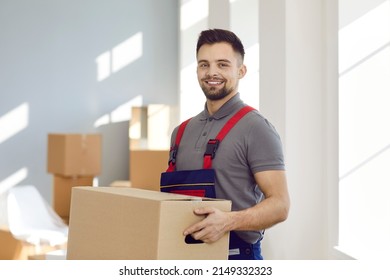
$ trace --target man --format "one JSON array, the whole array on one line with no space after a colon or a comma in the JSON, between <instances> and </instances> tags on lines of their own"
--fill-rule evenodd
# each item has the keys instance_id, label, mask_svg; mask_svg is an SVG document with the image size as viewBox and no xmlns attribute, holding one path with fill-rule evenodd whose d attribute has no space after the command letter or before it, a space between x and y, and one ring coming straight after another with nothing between
<instances>
[{"instance_id":1,"label":"man","mask_svg":"<svg viewBox=\"0 0 390 280\"><path fill-rule=\"evenodd\" d=\"M230 242L229 259L262 259L260 244L265 229L283 221L287 218L290 204L286 181L284 161L281 142L279 136L272 125L255 110L248 113L233 127L218 147L215 157L212 161L212 167L215 171L215 190L217 198L232 200L232 211L227 213L211 207L201 208L194 210L194 214L205 216L203 220L185 229L183 235L191 235L194 239L209 243L214 242L221 238L225 233L230 232ZM230 31L218 29L201 31L197 45L197 73L199 84L206 97L205 110L190 120L184 132L176 157L176 170L188 170L201 169L208 140L214 138L230 118L245 105L241 100L238 91L239 80L243 78L247 71L244 61L244 48L239 38ZM172 145L176 136L178 129L176 128L172 135Z\"/></svg>"}]
</instances>

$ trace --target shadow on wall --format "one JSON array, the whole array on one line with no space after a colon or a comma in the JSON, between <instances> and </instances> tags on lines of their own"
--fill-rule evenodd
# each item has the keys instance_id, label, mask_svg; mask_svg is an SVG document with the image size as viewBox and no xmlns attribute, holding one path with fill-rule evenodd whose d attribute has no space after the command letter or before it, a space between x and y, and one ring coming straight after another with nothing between
<instances>
[{"instance_id":1,"label":"shadow on wall","mask_svg":"<svg viewBox=\"0 0 390 280\"><path fill-rule=\"evenodd\" d=\"M129 147L128 132L129 124L126 120L122 122L112 123L102 126L97 129L97 133L101 133L103 141L102 142L102 173L98 177L99 186L107 186L115 180L128 180L129 176L129 160L128 151Z\"/></svg>"}]
</instances>

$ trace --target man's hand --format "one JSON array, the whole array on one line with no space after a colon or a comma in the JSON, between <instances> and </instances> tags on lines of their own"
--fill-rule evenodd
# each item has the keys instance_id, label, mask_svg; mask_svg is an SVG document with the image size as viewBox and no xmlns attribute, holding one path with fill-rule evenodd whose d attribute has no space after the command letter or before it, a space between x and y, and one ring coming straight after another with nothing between
<instances>
[{"instance_id":1,"label":"man's hand","mask_svg":"<svg viewBox=\"0 0 390 280\"><path fill-rule=\"evenodd\" d=\"M202 207L194 210L195 215L205 215L206 217L200 222L196 223L184 230L183 234L186 236L191 234L193 238L197 240L201 240L206 243L210 243L214 242L218 240L228 231L229 231L228 226L231 219L229 213L231 212L224 212L216 208L210 207Z\"/></svg>"}]
</instances>

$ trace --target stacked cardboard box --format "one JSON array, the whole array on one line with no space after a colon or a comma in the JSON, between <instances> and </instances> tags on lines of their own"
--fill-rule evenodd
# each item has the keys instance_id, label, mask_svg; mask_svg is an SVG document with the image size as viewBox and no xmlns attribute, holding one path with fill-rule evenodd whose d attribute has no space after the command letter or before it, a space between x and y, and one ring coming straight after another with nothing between
<instances>
[{"instance_id":1,"label":"stacked cardboard box","mask_svg":"<svg viewBox=\"0 0 390 280\"><path fill-rule=\"evenodd\" d=\"M124 188L102 187L93 188L83 187L74 187L72 194L71 213L67 253L67 259L108 260L117 260L121 259L134 260L146 260L167 259L174 260L195 259L204 260L209 259L226 260L228 256L228 249L229 235L225 234L221 239L213 243L198 243L188 240L183 234L184 229L205 217L193 214L194 209L200 207L215 207L223 211L231 211L231 202L227 200L210 199L159 192L133 188Z\"/></svg>"},{"instance_id":2,"label":"stacked cardboard box","mask_svg":"<svg viewBox=\"0 0 390 280\"><path fill-rule=\"evenodd\" d=\"M168 165L170 142L170 135L172 128L172 115L174 115L174 110L172 106L160 104L153 104L144 106L132 108L129 129L129 178L132 187L137 188L159 191L161 173L167 169Z\"/></svg>"},{"instance_id":3,"label":"stacked cardboard box","mask_svg":"<svg viewBox=\"0 0 390 280\"><path fill-rule=\"evenodd\" d=\"M100 134L48 134L47 166L47 171L53 174L53 209L62 217L65 222L69 222L71 193L73 186L92 186L94 177L100 174L101 170L101 150L102 140Z\"/></svg>"}]
</instances>

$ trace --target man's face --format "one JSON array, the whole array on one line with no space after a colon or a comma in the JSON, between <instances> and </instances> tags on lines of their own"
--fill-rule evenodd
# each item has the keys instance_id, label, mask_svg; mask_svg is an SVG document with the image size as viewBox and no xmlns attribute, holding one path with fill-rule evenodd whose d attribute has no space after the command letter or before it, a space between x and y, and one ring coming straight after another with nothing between
<instances>
[{"instance_id":1,"label":"man's face","mask_svg":"<svg viewBox=\"0 0 390 280\"><path fill-rule=\"evenodd\" d=\"M234 52L230 44L222 42L220 43L202 45L198 52L197 57L198 64L197 71L198 81L207 99L212 100L219 100L224 98L229 95L237 93L239 80L246 74L246 67L242 64L242 60L239 54Z\"/></svg>"}]
</instances>

